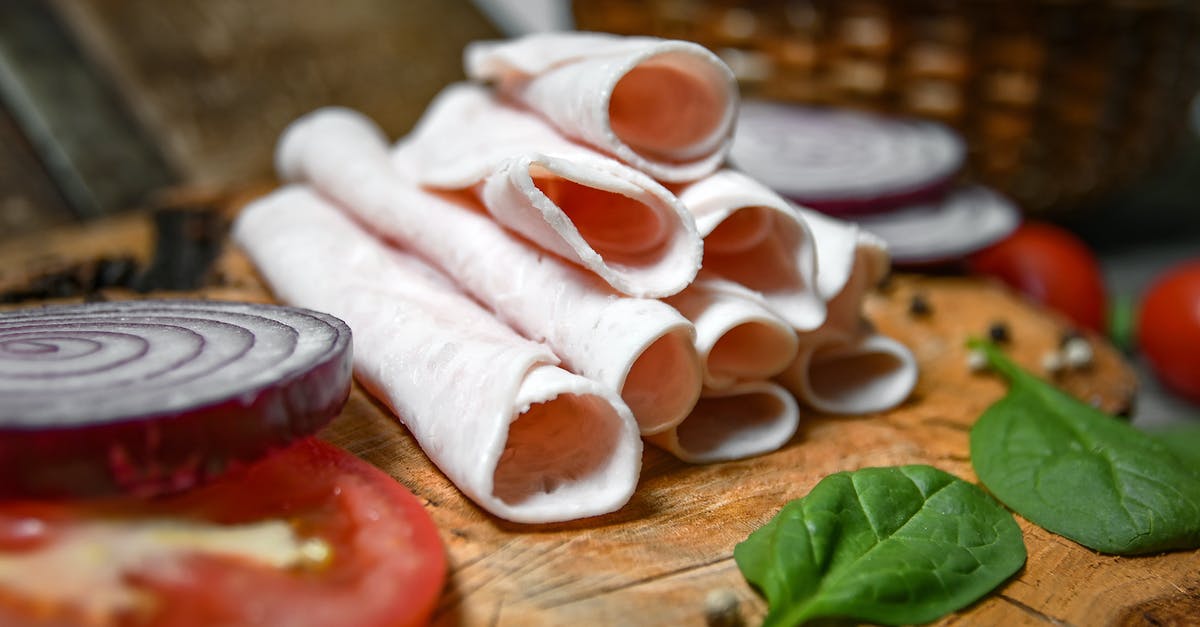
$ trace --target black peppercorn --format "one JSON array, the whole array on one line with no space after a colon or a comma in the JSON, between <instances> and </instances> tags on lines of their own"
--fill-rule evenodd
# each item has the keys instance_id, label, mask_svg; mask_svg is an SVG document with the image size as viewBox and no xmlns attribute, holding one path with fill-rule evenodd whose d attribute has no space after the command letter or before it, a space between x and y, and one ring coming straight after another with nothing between
<instances>
[{"instance_id":1,"label":"black peppercorn","mask_svg":"<svg viewBox=\"0 0 1200 627\"><path fill-rule=\"evenodd\" d=\"M1011 339L1008 324L1002 321L997 321L990 324L988 331L988 335L991 340L998 344L1007 344Z\"/></svg>"},{"instance_id":2,"label":"black peppercorn","mask_svg":"<svg viewBox=\"0 0 1200 627\"><path fill-rule=\"evenodd\" d=\"M929 315L933 312L931 306L924 294L920 293L914 293L909 304L909 315L916 317L924 317Z\"/></svg>"}]
</instances>

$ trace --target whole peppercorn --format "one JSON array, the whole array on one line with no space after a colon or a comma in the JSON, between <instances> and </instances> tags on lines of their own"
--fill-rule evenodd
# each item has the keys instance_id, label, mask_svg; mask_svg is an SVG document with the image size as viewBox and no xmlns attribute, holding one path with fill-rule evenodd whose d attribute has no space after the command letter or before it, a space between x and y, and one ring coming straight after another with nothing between
<instances>
[{"instance_id":1,"label":"whole peppercorn","mask_svg":"<svg viewBox=\"0 0 1200 627\"><path fill-rule=\"evenodd\" d=\"M1008 324L1003 321L996 321L991 323L988 329L988 335L991 340L998 344L1005 344L1011 342L1011 336Z\"/></svg>"},{"instance_id":2,"label":"whole peppercorn","mask_svg":"<svg viewBox=\"0 0 1200 627\"><path fill-rule=\"evenodd\" d=\"M918 292L913 294L910 301L908 311L911 316L916 317L925 317L931 315L932 308L926 296L922 293Z\"/></svg>"}]
</instances>

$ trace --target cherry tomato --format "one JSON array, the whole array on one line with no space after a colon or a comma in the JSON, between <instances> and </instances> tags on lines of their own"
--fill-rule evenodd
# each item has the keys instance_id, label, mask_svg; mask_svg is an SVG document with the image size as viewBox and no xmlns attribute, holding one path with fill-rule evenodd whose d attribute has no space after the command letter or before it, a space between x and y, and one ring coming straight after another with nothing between
<instances>
[{"instance_id":1,"label":"cherry tomato","mask_svg":"<svg viewBox=\"0 0 1200 627\"><path fill-rule=\"evenodd\" d=\"M968 267L972 272L995 277L1037 302L1059 311L1081 327L1103 333L1105 329L1107 295L1099 264L1095 256L1084 242L1068 230L1047 223L1027 222L1018 228L1011 236L971 256L968 260Z\"/></svg>"},{"instance_id":2,"label":"cherry tomato","mask_svg":"<svg viewBox=\"0 0 1200 627\"><path fill-rule=\"evenodd\" d=\"M1170 269L1151 284L1142 301L1137 322L1137 338L1140 349L1156 374L1165 385L1193 402L1200 404L1200 259L1183 263Z\"/></svg>"},{"instance_id":3,"label":"cherry tomato","mask_svg":"<svg viewBox=\"0 0 1200 627\"><path fill-rule=\"evenodd\" d=\"M314 439L307 439L194 490L156 500L59 501L49 505L14 502L0 504L0 536L9 540L0 546L0 625L147 625L181 627L201 625L380 626L421 625L427 621L443 585L446 563L437 530L417 499L391 477L341 449ZM282 554L306 558L285 562L242 554L228 545L273 555L279 550L261 548L282 534L294 540ZM223 548L211 548L217 534Z\"/></svg>"}]
</instances>

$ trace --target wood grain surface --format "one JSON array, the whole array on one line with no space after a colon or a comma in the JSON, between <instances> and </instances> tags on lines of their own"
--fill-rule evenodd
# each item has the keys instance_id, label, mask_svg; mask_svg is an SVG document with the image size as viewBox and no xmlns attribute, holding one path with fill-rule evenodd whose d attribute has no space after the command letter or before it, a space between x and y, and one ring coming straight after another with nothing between
<instances>
[{"instance_id":1,"label":"wood grain surface","mask_svg":"<svg viewBox=\"0 0 1200 627\"><path fill-rule=\"evenodd\" d=\"M968 336L984 334L991 323L1003 320L1012 334L1009 349L1016 360L1036 370L1044 352L1056 346L1067 327L1059 317L1031 306L996 285L965 278L900 275L868 300L867 315L882 330L911 346L921 366L921 377L912 398L896 409L880 414L844 418L806 412L797 436L778 452L747 460L700 466L685 465L652 446L646 449L641 480L631 503L616 513L587 520L548 525L517 525L494 518L472 504L430 463L404 428L381 406L356 386L344 411L321 435L385 470L417 494L441 530L451 570L434 619L436 625L715 625L707 613L712 598L736 599L734 620L720 624L758 624L766 605L739 573L732 558L732 547L775 514L786 501L805 495L822 477L834 472L872 466L925 463L975 481L968 456L968 430L981 411L1004 393L1005 386L991 374L970 372L963 343ZM963 611L944 618L939 625L1190 625L1200 617L1200 550L1131 558L1101 555L1019 519L1030 555L1024 568L995 592ZM1075 395L1115 413L1129 408L1136 391L1135 377L1117 352L1093 337L1096 359L1091 368L1059 374L1054 380ZM203 292L209 297L254 300L270 299L244 257L232 249L220 259L213 275L221 284ZM929 316L912 316L908 310L913 295L919 293L932 305ZM0 250L0 263L15 261L11 251ZM127 238L142 237L126 227Z\"/></svg>"}]
</instances>

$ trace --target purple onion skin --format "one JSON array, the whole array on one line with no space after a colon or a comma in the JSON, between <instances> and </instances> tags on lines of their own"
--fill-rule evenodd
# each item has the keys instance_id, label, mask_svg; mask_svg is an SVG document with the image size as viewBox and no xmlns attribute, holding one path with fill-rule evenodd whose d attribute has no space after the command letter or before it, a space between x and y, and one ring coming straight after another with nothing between
<instances>
[{"instance_id":1,"label":"purple onion skin","mask_svg":"<svg viewBox=\"0 0 1200 627\"><path fill-rule=\"evenodd\" d=\"M97 497L124 494L146 497L182 491L215 478L237 463L252 461L325 427L340 411L348 398L352 376L352 355L348 334L339 350L331 350L324 359L305 370L234 398L173 413L132 417L121 421L82 426L31 430L0 428L0 499Z\"/></svg>"},{"instance_id":2,"label":"purple onion skin","mask_svg":"<svg viewBox=\"0 0 1200 627\"><path fill-rule=\"evenodd\" d=\"M937 201L944 197L956 181L956 176L952 175L917 187L888 193L884 193L872 196L869 190L864 190L864 195L859 197L830 199L807 199L793 196L789 199L805 207L836 217L848 217L878 214L915 204Z\"/></svg>"}]
</instances>

